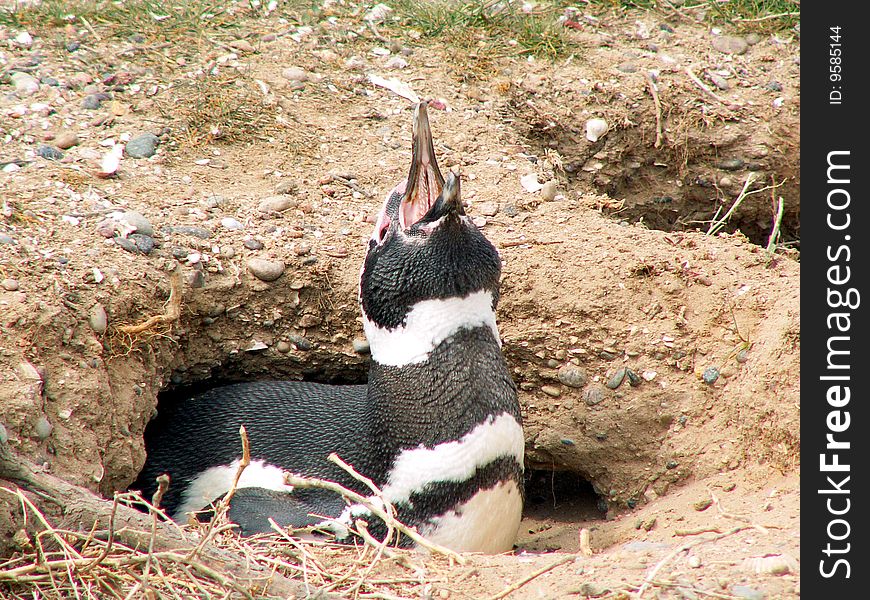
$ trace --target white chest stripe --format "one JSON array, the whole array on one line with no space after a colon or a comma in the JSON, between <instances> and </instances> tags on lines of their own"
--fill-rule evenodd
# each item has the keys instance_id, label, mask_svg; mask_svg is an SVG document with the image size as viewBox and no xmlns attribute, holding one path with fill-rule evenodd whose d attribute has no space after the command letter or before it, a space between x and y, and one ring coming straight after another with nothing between
<instances>
[{"instance_id":1,"label":"white chest stripe","mask_svg":"<svg viewBox=\"0 0 870 600\"><path fill-rule=\"evenodd\" d=\"M201 510L229 491L240 461L237 459L229 465L212 467L201 473L197 478L193 480L184 492L181 504L176 510L172 518L178 521L186 521L186 513ZM244 470L237 486L238 488L251 487L259 487L279 491L291 492L294 487L284 484L284 472L281 468L268 464L261 460L254 460Z\"/></svg>"},{"instance_id":2,"label":"white chest stripe","mask_svg":"<svg viewBox=\"0 0 870 600\"><path fill-rule=\"evenodd\" d=\"M524 454L524 440L522 427L512 415L503 413L497 417L488 419L458 440L439 444L432 448L420 447L401 452L388 476L387 483L383 489L384 497L392 503L406 502L412 493L422 491L427 484L437 482L462 482L473 476L476 470L501 457L514 457L521 466Z\"/></svg>"},{"instance_id":3,"label":"white chest stripe","mask_svg":"<svg viewBox=\"0 0 870 600\"><path fill-rule=\"evenodd\" d=\"M500 346L501 343L492 304L492 294L487 291L479 291L462 298L435 299L422 301L414 305L406 318L404 325L393 329L381 328L364 316L363 322L365 333L370 345L372 358L382 365L399 367L424 362L432 351L443 341L461 329L489 326Z\"/></svg>"}]
</instances>

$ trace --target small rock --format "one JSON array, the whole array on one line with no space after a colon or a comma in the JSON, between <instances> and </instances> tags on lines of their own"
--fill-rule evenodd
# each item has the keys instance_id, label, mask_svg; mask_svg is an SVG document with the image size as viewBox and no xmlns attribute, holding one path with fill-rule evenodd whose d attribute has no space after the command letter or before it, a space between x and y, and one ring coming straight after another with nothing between
<instances>
[{"instance_id":1,"label":"small rock","mask_svg":"<svg viewBox=\"0 0 870 600\"><path fill-rule=\"evenodd\" d=\"M13 72L10 77L11 81L16 92L20 96L29 96L34 94L39 90L40 86L39 81L34 77L28 73L22 72Z\"/></svg>"},{"instance_id":2,"label":"small rock","mask_svg":"<svg viewBox=\"0 0 870 600\"><path fill-rule=\"evenodd\" d=\"M299 82L305 82L309 80L309 76L303 68L297 67L286 67L282 72L282 76L286 79L290 81Z\"/></svg>"},{"instance_id":3,"label":"small rock","mask_svg":"<svg viewBox=\"0 0 870 600\"><path fill-rule=\"evenodd\" d=\"M15 279L10 278L6 278L0 282L0 287L7 291L17 291L19 288L19 282Z\"/></svg>"},{"instance_id":4,"label":"small rock","mask_svg":"<svg viewBox=\"0 0 870 600\"><path fill-rule=\"evenodd\" d=\"M667 23L660 23L659 28L661 28L659 29L668 33L674 33L675 31L672 26L671 26Z\"/></svg>"},{"instance_id":5,"label":"small rock","mask_svg":"<svg viewBox=\"0 0 870 600\"><path fill-rule=\"evenodd\" d=\"M732 158L730 159L724 159L718 162L716 166L720 169L725 170L732 171L741 169L745 164L743 160L739 158Z\"/></svg>"},{"instance_id":6,"label":"small rock","mask_svg":"<svg viewBox=\"0 0 870 600\"><path fill-rule=\"evenodd\" d=\"M630 62L622 63L616 67L619 71L626 73L634 73L638 71L638 68L636 64Z\"/></svg>"},{"instance_id":7,"label":"small rock","mask_svg":"<svg viewBox=\"0 0 870 600\"><path fill-rule=\"evenodd\" d=\"M626 376L628 380L631 387L638 387L642 383L642 379L636 372L629 368L626 368Z\"/></svg>"},{"instance_id":8,"label":"small rock","mask_svg":"<svg viewBox=\"0 0 870 600\"><path fill-rule=\"evenodd\" d=\"M558 374L558 378L561 383L569 387L576 388L581 388L585 386L588 380L586 372L583 368L569 364L559 369Z\"/></svg>"},{"instance_id":9,"label":"small rock","mask_svg":"<svg viewBox=\"0 0 870 600\"><path fill-rule=\"evenodd\" d=\"M499 209L497 203L486 202L484 203L480 203L477 207L479 212L484 216L488 217L492 217L497 214Z\"/></svg>"},{"instance_id":10,"label":"small rock","mask_svg":"<svg viewBox=\"0 0 870 600\"><path fill-rule=\"evenodd\" d=\"M353 340L352 344L354 352L358 354L365 355L370 353L370 346L368 340L363 338L358 338Z\"/></svg>"},{"instance_id":11,"label":"small rock","mask_svg":"<svg viewBox=\"0 0 870 600\"><path fill-rule=\"evenodd\" d=\"M288 210L297 206L297 201L284 195L265 197L258 205L258 211L264 213L279 213Z\"/></svg>"},{"instance_id":12,"label":"small rock","mask_svg":"<svg viewBox=\"0 0 870 600\"><path fill-rule=\"evenodd\" d=\"M737 353L736 357L736 361L739 363L745 363L748 359L748 350L746 349L742 349Z\"/></svg>"},{"instance_id":13,"label":"small rock","mask_svg":"<svg viewBox=\"0 0 870 600\"><path fill-rule=\"evenodd\" d=\"M554 200L557 194L557 185L554 180L550 180L543 184L540 193L543 200L548 202Z\"/></svg>"},{"instance_id":14,"label":"small rock","mask_svg":"<svg viewBox=\"0 0 870 600\"><path fill-rule=\"evenodd\" d=\"M40 84L47 85L53 87L57 87L61 84L56 78L48 76L40 77Z\"/></svg>"},{"instance_id":15,"label":"small rock","mask_svg":"<svg viewBox=\"0 0 870 600\"><path fill-rule=\"evenodd\" d=\"M154 232L153 227L146 217L136 211L126 211L115 216L116 220L129 226L137 233L148 236L153 236Z\"/></svg>"},{"instance_id":16,"label":"small rock","mask_svg":"<svg viewBox=\"0 0 870 600\"><path fill-rule=\"evenodd\" d=\"M730 89L730 83L723 77L715 73L708 73L707 76L709 79L719 90L726 91Z\"/></svg>"},{"instance_id":17,"label":"small rock","mask_svg":"<svg viewBox=\"0 0 870 600\"><path fill-rule=\"evenodd\" d=\"M619 368L611 377L607 382L606 386L610 389L617 389L622 383L625 378L626 372L626 368Z\"/></svg>"},{"instance_id":18,"label":"small rock","mask_svg":"<svg viewBox=\"0 0 870 600\"><path fill-rule=\"evenodd\" d=\"M276 350L281 353L284 354L288 352L292 349L291 345L287 342L281 339L276 345Z\"/></svg>"},{"instance_id":19,"label":"small rock","mask_svg":"<svg viewBox=\"0 0 870 600\"><path fill-rule=\"evenodd\" d=\"M99 302L92 307L89 316L89 324L94 332L100 335L104 334L107 330L108 320L107 314L104 307Z\"/></svg>"},{"instance_id":20,"label":"small rock","mask_svg":"<svg viewBox=\"0 0 870 600\"><path fill-rule=\"evenodd\" d=\"M114 237L113 239L114 243L126 251L136 254L139 253L139 249L134 241L130 239L122 237Z\"/></svg>"},{"instance_id":21,"label":"small rock","mask_svg":"<svg viewBox=\"0 0 870 600\"><path fill-rule=\"evenodd\" d=\"M205 274L200 268L196 268L190 272L187 278L187 282L190 288L195 289L199 289L204 287L205 283Z\"/></svg>"},{"instance_id":22,"label":"small rock","mask_svg":"<svg viewBox=\"0 0 870 600\"><path fill-rule=\"evenodd\" d=\"M583 397L584 401L588 406L592 406L596 405L604 400L606 396L603 388L598 385L593 385L586 388L583 392Z\"/></svg>"},{"instance_id":23,"label":"small rock","mask_svg":"<svg viewBox=\"0 0 870 600\"><path fill-rule=\"evenodd\" d=\"M155 245L154 239L148 235L137 233L135 233L128 236L128 240L132 241L140 252L147 255L154 249Z\"/></svg>"},{"instance_id":24,"label":"small rock","mask_svg":"<svg viewBox=\"0 0 870 600\"><path fill-rule=\"evenodd\" d=\"M33 43L33 39L30 33L25 30L20 32L15 36L14 41L17 46L24 48L30 48Z\"/></svg>"},{"instance_id":25,"label":"small rock","mask_svg":"<svg viewBox=\"0 0 870 600\"><path fill-rule=\"evenodd\" d=\"M5 426L1 423L0 424L0 444L4 444L8 442L9 437L8 436L8 432Z\"/></svg>"},{"instance_id":26,"label":"small rock","mask_svg":"<svg viewBox=\"0 0 870 600\"><path fill-rule=\"evenodd\" d=\"M50 436L53 430L53 426L52 425L47 418L43 414L37 421L34 427L34 429L38 437L42 440L44 440Z\"/></svg>"},{"instance_id":27,"label":"small rock","mask_svg":"<svg viewBox=\"0 0 870 600\"><path fill-rule=\"evenodd\" d=\"M37 155L48 160L56 161L60 160L64 157L64 153L58 149L51 146L44 145L38 147L36 151Z\"/></svg>"},{"instance_id":28,"label":"small rock","mask_svg":"<svg viewBox=\"0 0 870 600\"><path fill-rule=\"evenodd\" d=\"M230 41L228 45L233 48L241 52L246 53L251 53L255 51L255 49L249 41L242 39Z\"/></svg>"},{"instance_id":29,"label":"small rock","mask_svg":"<svg viewBox=\"0 0 870 600\"><path fill-rule=\"evenodd\" d=\"M561 396L561 391L558 387L554 386L545 385L541 387L541 391L549 396L556 398Z\"/></svg>"},{"instance_id":30,"label":"small rock","mask_svg":"<svg viewBox=\"0 0 870 600\"><path fill-rule=\"evenodd\" d=\"M713 503L712 499L708 498L694 503L693 506L694 510L701 512L709 508Z\"/></svg>"},{"instance_id":31,"label":"small rock","mask_svg":"<svg viewBox=\"0 0 870 600\"><path fill-rule=\"evenodd\" d=\"M603 596L610 593L611 589L605 585L592 582L583 582L577 590L581 596L595 598Z\"/></svg>"},{"instance_id":32,"label":"small rock","mask_svg":"<svg viewBox=\"0 0 870 600\"><path fill-rule=\"evenodd\" d=\"M288 337L289 341L293 344L296 349L302 351L307 351L311 350L313 346L311 342L306 338L302 336L294 335L289 335Z\"/></svg>"},{"instance_id":33,"label":"small rock","mask_svg":"<svg viewBox=\"0 0 870 600\"><path fill-rule=\"evenodd\" d=\"M730 590L733 595L744 600L764 600L767 595L763 592L754 588L744 585L733 585Z\"/></svg>"},{"instance_id":34,"label":"small rock","mask_svg":"<svg viewBox=\"0 0 870 600\"><path fill-rule=\"evenodd\" d=\"M713 48L718 51L727 54L741 55L745 53L749 46L745 38L738 36L720 36L714 38L711 43Z\"/></svg>"},{"instance_id":35,"label":"small rock","mask_svg":"<svg viewBox=\"0 0 870 600\"><path fill-rule=\"evenodd\" d=\"M126 143L125 152L130 157L139 159L144 158L149 158L155 154L157 145L159 144L159 137L151 133L146 133L135 137Z\"/></svg>"},{"instance_id":36,"label":"small rock","mask_svg":"<svg viewBox=\"0 0 870 600\"><path fill-rule=\"evenodd\" d=\"M783 88L782 84L777 81L773 80L764 86L765 89L770 91L777 92L782 92Z\"/></svg>"},{"instance_id":37,"label":"small rock","mask_svg":"<svg viewBox=\"0 0 870 600\"><path fill-rule=\"evenodd\" d=\"M104 98L102 94L90 94L84 98L81 105L83 109L90 110L94 110L99 109L103 102Z\"/></svg>"},{"instance_id":38,"label":"small rock","mask_svg":"<svg viewBox=\"0 0 870 600\"><path fill-rule=\"evenodd\" d=\"M696 555L690 555L687 561L690 568L698 568L701 566L701 562L700 558Z\"/></svg>"},{"instance_id":39,"label":"small rock","mask_svg":"<svg viewBox=\"0 0 870 600\"><path fill-rule=\"evenodd\" d=\"M755 45L759 43L762 39L761 35L755 32L749 32L745 37L746 42L750 45Z\"/></svg>"},{"instance_id":40,"label":"small rock","mask_svg":"<svg viewBox=\"0 0 870 600\"><path fill-rule=\"evenodd\" d=\"M719 370L714 367L709 367L703 372L702 377L703 380L706 384L711 385L719 378Z\"/></svg>"},{"instance_id":41,"label":"small rock","mask_svg":"<svg viewBox=\"0 0 870 600\"><path fill-rule=\"evenodd\" d=\"M586 138L591 142L595 142L607 133L609 126L606 120L599 118L588 119L586 123Z\"/></svg>"},{"instance_id":42,"label":"small rock","mask_svg":"<svg viewBox=\"0 0 870 600\"><path fill-rule=\"evenodd\" d=\"M220 257L227 259L232 259L236 254L235 249L231 246L222 246L220 249Z\"/></svg>"},{"instance_id":43,"label":"small rock","mask_svg":"<svg viewBox=\"0 0 870 600\"><path fill-rule=\"evenodd\" d=\"M197 226L176 226L171 228L172 233L175 234L191 235L203 239L208 239L213 237L213 232L203 227Z\"/></svg>"},{"instance_id":44,"label":"small rock","mask_svg":"<svg viewBox=\"0 0 870 600\"><path fill-rule=\"evenodd\" d=\"M307 255L311 252L311 248L309 245L302 243L295 247L294 252L297 256L303 256Z\"/></svg>"},{"instance_id":45,"label":"small rock","mask_svg":"<svg viewBox=\"0 0 870 600\"><path fill-rule=\"evenodd\" d=\"M4 234L0 234L0 244L14 244L15 242L14 238Z\"/></svg>"},{"instance_id":46,"label":"small rock","mask_svg":"<svg viewBox=\"0 0 870 600\"><path fill-rule=\"evenodd\" d=\"M56 147L65 150L77 145L81 142L75 132L66 131L68 132L63 132L56 137L54 141Z\"/></svg>"},{"instance_id":47,"label":"small rock","mask_svg":"<svg viewBox=\"0 0 870 600\"><path fill-rule=\"evenodd\" d=\"M285 269L285 265L283 261L277 260L270 260L258 258L252 258L247 261L247 268L254 276L263 281L270 282L277 280L283 273Z\"/></svg>"},{"instance_id":48,"label":"small rock","mask_svg":"<svg viewBox=\"0 0 870 600\"><path fill-rule=\"evenodd\" d=\"M70 53L77 51L80 47L81 45L79 41L70 41L72 42L69 42L65 45L65 49Z\"/></svg>"},{"instance_id":49,"label":"small rock","mask_svg":"<svg viewBox=\"0 0 870 600\"><path fill-rule=\"evenodd\" d=\"M244 240L243 245L248 249L256 251L256 250L260 250L265 246L262 242L256 239L252 238L247 238L249 239Z\"/></svg>"},{"instance_id":50,"label":"small rock","mask_svg":"<svg viewBox=\"0 0 870 600\"><path fill-rule=\"evenodd\" d=\"M226 217L220 220L221 226L227 229L232 230L236 230L243 229L244 226L237 220L230 217Z\"/></svg>"}]
</instances>

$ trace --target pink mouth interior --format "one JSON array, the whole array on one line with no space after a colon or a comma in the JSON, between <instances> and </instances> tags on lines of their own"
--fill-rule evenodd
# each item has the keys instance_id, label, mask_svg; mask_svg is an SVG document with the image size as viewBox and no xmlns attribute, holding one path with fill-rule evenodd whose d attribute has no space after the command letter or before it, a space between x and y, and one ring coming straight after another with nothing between
<instances>
[{"instance_id":1,"label":"pink mouth interior","mask_svg":"<svg viewBox=\"0 0 870 600\"><path fill-rule=\"evenodd\" d=\"M424 158L417 174L418 179L412 197L404 199L400 207L400 223L403 228L407 228L421 220L433 205L441 192L441 188L427 158ZM403 188L407 189L407 182Z\"/></svg>"}]
</instances>

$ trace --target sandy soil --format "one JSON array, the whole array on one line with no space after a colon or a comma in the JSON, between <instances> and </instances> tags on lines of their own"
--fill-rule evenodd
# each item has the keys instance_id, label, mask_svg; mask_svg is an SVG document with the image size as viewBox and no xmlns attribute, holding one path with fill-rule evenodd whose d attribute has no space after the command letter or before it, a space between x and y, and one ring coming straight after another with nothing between
<instances>
[{"instance_id":1,"label":"sandy soil","mask_svg":"<svg viewBox=\"0 0 870 600\"><path fill-rule=\"evenodd\" d=\"M208 380L281 377L347 382L364 380L367 364L355 296L364 245L384 193L404 177L410 153L410 101L370 82L369 74L396 78L447 109L430 113L442 166L461 166L467 208L503 255L504 271L499 318L505 353L521 391L530 477L529 505L515 555L475 558L472 567L455 567L426 594L472 599L495 594L524 575L568 556L567 561L524 585L512 597L543 598L642 596L668 598L791 598L799 596L799 355L798 168L799 57L797 43L784 33L758 36L742 55L723 53L711 43L722 36L688 12L581 15L572 31L579 52L555 63L518 56L468 56L431 41L395 40L391 49L357 18L324 12L309 29L275 16L243 20L235 36L182 45L144 37L120 38L76 24L33 31L32 46L16 42L16 31L0 29L0 133L5 136L0 177L0 441L64 479L108 496L132 482L144 460L142 433L163 391ZM101 162L112 146L150 131L161 140L154 157L138 159L125 155L113 176L100 177ZM114 216L137 211L153 230L147 255L122 238L134 233ZM20 525L17 503L0 495L1 548ZM705 235L710 221L726 212L750 176L750 194L720 234ZM250 259L282 260L284 272L268 283L251 274ZM28 95L9 75L16 71L57 79ZM785 206L778 251L765 251L779 197ZM74 133L77 141L56 161L35 154ZM595 143L586 139L586 121L605 118L610 130ZM177 315L167 308L173 272L178 276ZM96 110L81 107L86 95L107 94ZM588 531L592 555L581 552L580 529ZM529 184L553 182L543 190L528 191Z\"/></svg>"}]
</instances>

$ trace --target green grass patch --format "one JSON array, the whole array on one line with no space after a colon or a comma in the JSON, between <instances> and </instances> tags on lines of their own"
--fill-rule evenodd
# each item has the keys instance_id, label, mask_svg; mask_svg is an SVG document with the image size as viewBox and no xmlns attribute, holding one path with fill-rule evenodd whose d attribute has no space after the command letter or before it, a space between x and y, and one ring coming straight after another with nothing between
<instances>
[{"instance_id":1,"label":"green grass patch","mask_svg":"<svg viewBox=\"0 0 870 600\"><path fill-rule=\"evenodd\" d=\"M38 3L15 3L0 10L0 24L15 28L37 31L63 27L69 24L95 29L102 35L125 37L138 33L148 39L175 40L201 36L208 32L235 28L242 13L247 10L248 5L218 0L178 0L167 2L156 0L82 0L73 2L61 0L43 0Z\"/></svg>"},{"instance_id":2,"label":"green grass patch","mask_svg":"<svg viewBox=\"0 0 870 600\"><path fill-rule=\"evenodd\" d=\"M571 52L571 44L562 25L557 20L567 2L538 2L529 11L523 10L521 1L469 0L394 0L388 3L394 10L399 26L397 33L406 28L413 29L426 38L439 38L448 46L462 47L467 49L484 47L497 48L504 54L530 54L551 58L557 58Z\"/></svg>"}]
</instances>

